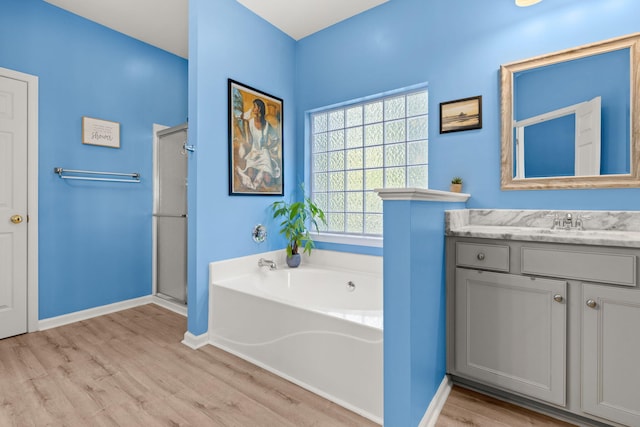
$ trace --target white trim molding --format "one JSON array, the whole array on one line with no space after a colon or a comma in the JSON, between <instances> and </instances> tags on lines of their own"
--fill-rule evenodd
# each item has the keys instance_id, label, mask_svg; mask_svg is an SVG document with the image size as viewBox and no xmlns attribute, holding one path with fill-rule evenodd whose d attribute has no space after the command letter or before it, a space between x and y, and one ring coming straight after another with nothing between
<instances>
[{"instance_id":1,"label":"white trim molding","mask_svg":"<svg viewBox=\"0 0 640 427\"><path fill-rule=\"evenodd\" d=\"M182 317L187 317L187 306L174 302L166 300L156 295L152 295L152 302L157 305L178 314L184 316Z\"/></svg>"},{"instance_id":2,"label":"white trim molding","mask_svg":"<svg viewBox=\"0 0 640 427\"><path fill-rule=\"evenodd\" d=\"M181 343L195 350L199 349L205 345L210 344L209 334L206 332L202 334L197 336L187 331L184 335L184 339Z\"/></svg>"},{"instance_id":3,"label":"white trim molding","mask_svg":"<svg viewBox=\"0 0 640 427\"><path fill-rule=\"evenodd\" d=\"M431 427L435 426L441 411L452 389L452 383L449 377L446 374L442 381L426 411L418 427Z\"/></svg>"},{"instance_id":4,"label":"white trim molding","mask_svg":"<svg viewBox=\"0 0 640 427\"><path fill-rule=\"evenodd\" d=\"M416 188L385 188L373 190L384 200L409 200L426 201L449 202L466 202L471 196L470 194L428 189Z\"/></svg>"},{"instance_id":5,"label":"white trim molding","mask_svg":"<svg viewBox=\"0 0 640 427\"><path fill-rule=\"evenodd\" d=\"M131 308L148 304L154 302L151 296L141 297L114 303L75 312L42 320L39 321L39 330L45 330L100 316Z\"/></svg>"},{"instance_id":6,"label":"white trim molding","mask_svg":"<svg viewBox=\"0 0 640 427\"><path fill-rule=\"evenodd\" d=\"M382 236L352 235L354 234L340 234L325 232L309 232L314 241L349 245L375 247L383 247L383 240Z\"/></svg>"}]
</instances>

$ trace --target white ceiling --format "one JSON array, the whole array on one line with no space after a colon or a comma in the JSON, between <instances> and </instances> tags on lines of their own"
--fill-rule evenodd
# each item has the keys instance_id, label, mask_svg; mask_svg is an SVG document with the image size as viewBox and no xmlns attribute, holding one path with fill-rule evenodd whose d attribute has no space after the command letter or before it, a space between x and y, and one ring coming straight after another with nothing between
<instances>
[{"instance_id":1,"label":"white ceiling","mask_svg":"<svg viewBox=\"0 0 640 427\"><path fill-rule=\"evenodd\" d=\"M188 0L48 0L44 0L47 2L132 37L175 54L184 58L188 58Z\"/></svg>"},{"instance_id":2,"label":"white ceiling","mask_svg":"<svg viewBox=\"0 0 640 427\"><path fill-rule=\"evenodd\" d=\"M44 0L47 2L110 28L182 57L188 58L188 0ZM296 40L300 39L388 1L389 0L236 0Z\"/></svg>"},{"instance_id":3,"label":"white ceiling","mask_svg":"<svg viewBox=\"0 0 640 427\"><path fill-rule=\"evenodd\" d=\"M307 36L388 1L389 0L236 0L293 38L299 40Z\"/></svg>"}]
</instances>

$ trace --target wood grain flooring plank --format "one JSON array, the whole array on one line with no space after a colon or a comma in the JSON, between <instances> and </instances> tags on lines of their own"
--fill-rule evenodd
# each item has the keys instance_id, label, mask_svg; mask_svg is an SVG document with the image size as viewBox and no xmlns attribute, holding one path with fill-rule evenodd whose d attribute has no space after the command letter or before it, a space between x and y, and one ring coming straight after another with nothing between
<instances>
[{"instance_id":1,"label":"wood grain flooring plank","mask_svg":"<svg viewBox=\"0 0 640 427\"><path fill-rule=\"evenodd\" d=\"M133 426L152 426L156 424L155 420L134 403L124 403L119 405L115 405L104 411L102 411L94 416L86 420L87 425L90 425L96 427L110 427Z\"/></svg>"},{"instance_id":2,"label":"wood grain flooring plank","mask_svg":"<svg viewBox=\"0 0 640 427\"><path fill-rule=\"evenodd\" d=\"M186 389L179 393L168 403L175 406L179 410L195 425L199 425L193 417L200 415L206 416L210 424L229 426L250 426L254 425L269 426L297 427L270 409L261 405L240 392L231 388L225 387L216 389L212 393L205 396L199 395L194 391Z\"/></svg>"},{"instance_id":3,"label":"wood grain flooring plank","mask_svg":"<svg viewBox=\"0 0 640 427\"><path fill-rule=\"evenodd\" d=\"M518 427L533 426L538 427L547 426L568 427L573 425L527 409L526 409L462 387L454 386L446 402L436 423L436 427L462 426L491 427Z\"/></svg>"},{"instance_id":4,"label":"wood grain flooring plank","mask_svg":"<svg viewBox=\"0 0 640 427\"><path fill-rule=\"evenodd\" d=\"M298 426L312 425L329 425L334 424L348 426L375 426L376 424L357 415L325 399L318 400L316 395L300 387L254 365L243 360L237 361L237 357L214 347L207 346L199 350L203 353L208 354L210 358L205 365L220 364L227 369L219 369L225 376L224 381L228 384L232 384L250 397L275 411L285 418L292 420ZM299 414L314 413L313 423L309 424L305 417ZM211 375L218 375L215 371ZM201 368L207 369L206 365Z\"/></svg>"},{"instance_id":5,"label":"wood grain flooring plank","mask_svg":"<svg viewBox=\"0 0 640 427\"><path fill-rule=\"evenodd\" d=\"M186 318L161 307L150 304L48 330L0 340L0 426L106 426L212 426L307 427L372 426L376 424L229 353L211 346L193 350L181 344L186 327ZM436 426L518 427L523 426L571 426L567 423L455 386L444 406Z\"/></svg>"},{"instance_id":6,"label":"wood grain flooring plank","mask_svg":"<svg viewBox=\"0 0 640 427\"><path fill-rule=\"evenodd\" d=\"M186 327L186 318L165 309L151 304L43 331L0 340L0 426L106 426L276 426L280 427L305 426L371 426L375 424L289 382L219 349L193 350L181 344Z\"/></svg>"}]
</instances>

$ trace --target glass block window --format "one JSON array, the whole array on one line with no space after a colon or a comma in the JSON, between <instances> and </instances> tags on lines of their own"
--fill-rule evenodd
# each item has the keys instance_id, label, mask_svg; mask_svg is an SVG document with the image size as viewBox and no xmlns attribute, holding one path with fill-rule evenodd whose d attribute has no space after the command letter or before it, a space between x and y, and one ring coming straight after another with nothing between
<instances>
[{"instance_id":1,"label":"glass block window","mask_svg":"<svg viewBox=\"0 0 640 427\"><path fill-rule=\"evenodd\" d=\"M388 96L342 107L311 113L311 198L327 214L327 226L320 230L332 233L382 235L382 201L373 190L380 188L428 187L428 90L422 89Z\"/></svg>"}]
</instances>

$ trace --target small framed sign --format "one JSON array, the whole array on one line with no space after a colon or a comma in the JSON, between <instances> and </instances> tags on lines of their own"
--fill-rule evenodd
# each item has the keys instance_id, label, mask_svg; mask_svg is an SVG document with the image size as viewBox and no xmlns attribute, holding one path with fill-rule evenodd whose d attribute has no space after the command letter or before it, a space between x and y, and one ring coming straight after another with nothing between
<instances>
[{"instance_id":1,"label":"small framed sign","mask_svg":"<svg viewBox=\"0 0 640 427\"><path fill-rule=\"evenodd\" d=\"M82 116L82 143L85 144L103 146L113 148L120 148L120 124L121 123Z\"/></svg>"}]
</instances>

